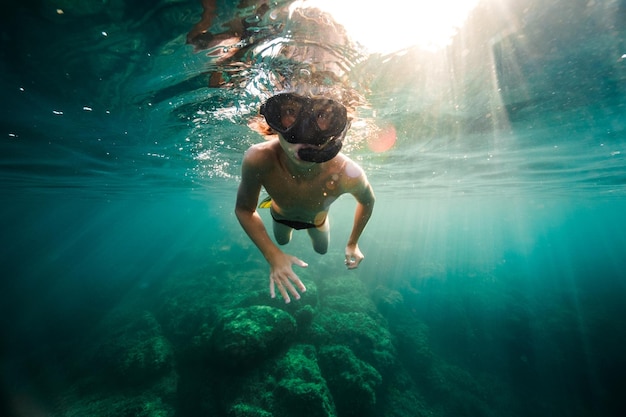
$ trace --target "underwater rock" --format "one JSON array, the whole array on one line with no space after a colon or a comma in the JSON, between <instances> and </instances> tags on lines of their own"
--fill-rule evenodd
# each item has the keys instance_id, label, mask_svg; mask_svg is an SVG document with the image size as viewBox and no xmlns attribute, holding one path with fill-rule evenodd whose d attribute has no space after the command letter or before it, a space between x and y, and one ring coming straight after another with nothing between
<instances>
[{"instance_id":1,"label":"underwater rock","mask_svg":"<svg viewBox=\"0 0 626 417\"><path fill-rule=\"evenodd\" d=\"M402 366L398 366L386 381L385 398L381 403L381 416L408 417L425 417L442 416L443 414L439 412L434 412L434 409L428 406L420 394L418 389L415 383L410 376Z\"/></svg>"},{"instance_id":2,"label":"underwater rock","mask_svg":"<svg viewBox=\"0 0 626 417\"><path fill-rule=\"evenodd\" d=\"M267 358L286 347L290 339L296 334L296 322L289 314L282 310L266 306L252 306L250 307L230 310L224 313L212 333L209 341L213 359L218 366L231 369L242 368Z\"/></svg>"},{"instance_id":3,"label":"underwater rock","mask_svg":"<svg viewBox=\"0 0 626 417\"><path fill-rule=\"evenodd\" d=\"M418 391L423 397L425 403L444 411L444 415L471 415L489 416L497 414L492 411L496 402L506 400L506 394L502 392L502 388L484 376L474 374L449 362L432 350L428 326L408 311L401 315L395 312L391 328L395 337L399 360L402 365L403 371L407 373L416 387L413 391Z\"/></svg>"},{"instance_id":4,"label":"underwater rock","mask_svg":"<svg viewBox=\"0 0 626 417\"><path fill-rule=\"evenodd\" d=\"M164 289L160 297L163 301L157 311L157 316L163 327L163 331L172 342L184 350L188 347L193 337L197 336L200 328L207 323L214 323L218 315L215 300L209 296L214 291L209 279L192 280L187 277L180 277L180 279L174 280Z\"/></svg>"},{"instance_id":5,"label":"underwater rock","mask_svg":"<svg viewBox=\"0 0 626 417\"><path fill-rule=\"evenodd\" d=\"M407 314L403 316L397 316L392 327L399 356L403 364L411 374L415 375L415 377L425 381L429 376L433 374L436 358L431 349L428 326L418 319Z\"/></svg>"},{"instance_id":6,"label":"underwater rock","mask_svg":"<svg viewBox=\"0 0 626 417\"><path fill-rule=\"evenodd\" d=\"M319 332L317 343L323 345L334 345L339 344L348 346L358 358L370 364L383 375L391 369L396 361L396 351L389 331L384 323L374 319L365 313L353 312L344 313L325 309L314 319L314 325L324 330Z\"/></svg>"},{"instance_id":7,"label":"underwater rock","mask_svg":"<svg viewBox=\"0 0 626 417\"><path fill-rule=\"evenodd\" d=\"M387 318L394 315L403 313L404 303L404 299L402 295L399 291L390 289L380 284L373 293L374 301L380 313Z\"/></svg>"},{"instance_id":8,"label":"underwater rock","mask_svg":"<svg viewBox=\"0 0 626 417\"><path fill-rule=\"evenodd\" d=\"M295 318L298 328L298 332L306 331L307 327L311 325L313 318L317 311L318 297L317 287L314 282L310 281L307 284L307 291L301 294L300 300L293 300L289 303L285 303L281 296L273 299L269 298L268 293L266 288L253 292L247 293L241 302L236 305L238 307L247 307L255 305L266 305L286 311Z\"/></svg>"},{"instance_id":9,"label":"underwater rock","mask_svg":"<svg viewBox=\"0 0 626 417\"><path fill-rule=\"evenodd\" d=\"M308 327L312 324L315 314L315 310L310 305L306 305L296 310L293 314L295 318L299 330Z\"/></svg>"},{"instance_id":10,"label":"underwater rock","mask_svg":"<svg viewBox=\"0 0 626 417\"><path fill-rule=\"evenodd\" d=\"M327 346L320 349L318 362L331 392L339 415L344 416L357 416L374 415L374 407L376 403L376 389L380 386L382 379L379 373L370 365L358 359L347 346Z\"/></svg>"},{"instance_id":11,"label":"underwater rock","mask_svg":"<svg viewBox=\"0 0 626 417\"><path fill-rule=\"evenodd\" d=\"M171 406L163 402L159 397L149 393L145 393L135 396L114 395L109 397L91 396L80 396L80 398L73 400L69 406L65 406L62 411L55 413L55 416L62 417L83 417L87 416L110 417L171 417L175 416L175 411Z\"/></svg>"},{"instance_id":12,"label":"underwater rock","mask_svg":"<svg viewBox=\"0 0 626 417\"><path fill-rule=\"evenodd\" d=\"M282 309L291 313L292 315L300 309L308 306L315 308L318 303L318 289L314 281L307 281L306 286L307 290L301 294L301 298L298 300L292 299L290 303L285 303L280 294L277 293L277 297L273 299L269 297L269 293L265 285L256 291L247 291L244 293L239 295L242 299L236 303L236 307L246 307L254 305L268 305L273 307ZM258 277L255 273L254 277L258 280Z\"/></svg>"},{"instance_id":13,"label":"underwater rock","mask_svg":"<svg viewBox=\"0 0 626 417\"><path fill-rule=\"evenodd\" d=\"M375 367L382 375L394 366L396 353L387 325L385 318L377 311L376 307L368 295L367 289L359 279L352 275L322 279L318 284L319 288L320 309L314 318L308 334L309 340L318 346L329 345L344 345L350 348L357 357Z\"/></svg>"},{"instance_id":14,"label":"underwater rock","mask_svg":"<svg viewBox=\"0 0 626 417\"><path fill-rule=\"evenodd\" d=\"M119 383L132 385L147 383L154 384L155 378L167 376L173 370L173 350L168 340L162 335L160 325L150 312L130 312L115 316L105 322L101 342L93 358L95 365L102 368L105 375L108 375Z\"/></svg>"},{"instance_id":15,"label":"underwater rock","mask_svg":"<svg viewBox=\"0 0 626 417\"><path fill-rule=\"evenodd\" d=\"M278 361L275 378L279 381L275 391L276 404L280 410L276 414L287 416L312 417L333 417L337 415L332 397L318 365L314 347L309 345L295 345Z\"/></svg>"},{"instance_id":16,"label":"underwater rock","mask_svg":"<svg viewBox=\"0 0 626 417\"><path fill-rule=\"evenodd\" d=\"M255 417L336 417L333 399L319 367L314 346L297 344L275 357L271 358L257 366L252 366L246 374L227 373L220 376L217 397L223 414L230 416Z\"/></svg>"},{"instance_id":17,"label":"underwater rock","mask_svg":"<svg viewBox=\"0 0 626 417\"><path fill-rule=\"evenodd\" d=\"M246 404L236 404L228 411L228 417L274 417L272 414L260 408Z\"/></svg>"},{"instance_id":18,"label":"underwater rock","mask_svg":"<svg viewBox=\"0 0 626 417\"><path fill-rule=\"evenodd\" d=\"M321 307L335 310L341 312L361 312L373 316L377 314L375 305L369 297L368 290L360 279L353 275L345 275L343 276L320 280L319 285L320 301Z\"/></svg>"},{"instance_id":19,"label":"underwater rock","mask_svg":"<svg viewBox=\"0 0 626 417\"><path fill-rule=\"evenodd\" d=\"M76 365L77 378L72 385L64 389L64 394L56 406L55 416L71 417L94 416L110 416L169 417L175 415L174 404L178 386L179 376L175 367L173 350L171 344L163 335L159 324L149 311L121 308L103 321L94 331L92 337L87 337L84 346L84 357L79 360Z\"/></svg>"}]
</instances>

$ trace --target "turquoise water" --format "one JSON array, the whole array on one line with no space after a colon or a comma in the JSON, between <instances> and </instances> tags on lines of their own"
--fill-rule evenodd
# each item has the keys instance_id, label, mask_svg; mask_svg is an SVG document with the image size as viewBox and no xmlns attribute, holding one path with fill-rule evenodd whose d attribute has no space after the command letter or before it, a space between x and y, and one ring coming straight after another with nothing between
<instances>
[{"instance_id":1,"label":"turquoise water","mask_svg":"<svg viewBox=\"0 0 626 417\"><path fill-rule=\"evenodd\" d=\"M354 201L344 196L331 207L332 241L327 255L317 255L302 232L284 249L310 264L297 272L310 290L290 307L268 297L268 265L241 229L233 213L242 152L263 138L247 126L264 95L276 89L269 76L290 67L249 51L235 60L221 62L185 44L185 36L202 14L196 1L164 1L144 7L121 2L85 2L83 7L43 0L9 5L2 15L0 154L1 196L1 382L8 415L267 416L299 415L452 416L621 416L625 360L626 232L626 81L625 2L486 2L480 4L449 48L429 53L416 48L384 56L358 51L344 55L350 85L364 95L344 151L366 170L377 196L375 211L359 243L366 257L359 269L346 272L342 252L351 227ZM248 16L254 11L224 0L212 31L235 15ZM392 126L397 134L392 148L382 151L376 147L377 131ZM214 73L222 73L231 84L209 88ZM233 320L232 312L243 312L245 319Z\"/></svg>"}]
</instances>

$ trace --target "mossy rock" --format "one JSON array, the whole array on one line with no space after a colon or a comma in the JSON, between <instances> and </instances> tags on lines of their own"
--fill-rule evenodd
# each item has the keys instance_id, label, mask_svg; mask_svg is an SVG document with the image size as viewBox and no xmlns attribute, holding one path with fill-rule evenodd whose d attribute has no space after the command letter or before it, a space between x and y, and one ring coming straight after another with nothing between
<instances>
[{"instance_id":1,"label":"mossy rock","mask_svg":"<svg viewBox=\"0 0 626 417\"><path fill-rule=\"evenodd\" d=\"M103 373L113 379L119 384L129 385L146 384L153 384L156 378L168 376L173 369L173 350L168 340L162 335L160 325L148 311L117 314L106 321L100 334L101 340L92 360L95 367L102 369Z\"/></svg>"},{"instance_id":2,"label":"mossy rock","mask_svg":"<svg viewBox=\"0 0 626 417\"><path fill-rule=\"evenodd\" d=\"M170 283L160 296L162 303L158 306L157 315L163 326L163 331L174 344L184 350L198 333L200 328L207 323L212 323L216 321L218 314L214 301L208 296L213 290L211 282L207 280L191 280L181 276L181 280Z\"/></svg>"},{"instance_id":3,"label":"mossy rock","mask_svg":"<svg viewBox=\"0 0 626 417\"><path fill-rule=\"evenodd\" d=\"M292 316L282 310L266 306L251 306L251 307L229 310L224 313L213 330L209 341L214 363L220 367L228 369L241 369L257 363L287 348L296 331L296 323Z\"/></svg>"},{"instance_id":4,"label":"mossy rock","mask_svg":"<svg viewBox=\"0 0 626 417\"><path fill-rule=\"evenodd\" d=\"M339 344L348 346L356 355L360 359L372 365L383 375L393 367L396 362L396 352L391 335L383 322L377 321L365 313L353 312L344 313L325 309L314 319L314 325L322 327L323 332L318 330L316 344L329 345Z\"/></svg>"},{"instance_id":5,"label":"mossy rock","mask_svg":"<svg viewBox=\"0 0 626 417\"><path fill-rule=\"evenodd\" d=\"M82 396L77 399L70 400L70 405L65 404L62 411L54 415L57 417L83 417L87 416L104 417L173 417L175 413L174 409L169 404L165 403L157 396L148 393L144 393L136 396L124 396L120 395L108 396Z\"/></svg>"},{"instance_id":6,"label":"mossy rock","mask_svg":"<svg viewBox=\"0 0 626 417\"><path fill-rule=\"evenodd\" d=\"M307 281L306 284L307 290L301 293L301 298L297 301L292 295L290 303L286 303L277 290L276 297L272 299L269 294L268 290L265 286L261 289L247 292L241 295L241 300L237 302L236 307L246 307L254 305L266 305L284 310L293 314L295 312L304 307L308 306L315 308L318 303L318 291L317 286L314 281Z\"/></svg>"},{"instance_id":7,"label":"mossy rock","mask_svg":"<svg viewBox=\"0 0 626 417\"><path fill-rule=\"evenodd\" d=\"M271 413L258 407L247 404L236 404L228 411L228 417L274 417Z\"/></svg>"},{"instance_id":8,"label":"mossy rock","mask_svg":"<svg viewBox=\"0 0 626 417\"><path fill-rule=\"evenodd\" d=\"M419 379L424 379L430 376L434 370L435 360L435 356L431 349L428 326L416 318L405 315L404 318L397 318L393 326L393 330L399 355L405 367Z\"/></svg>"},{"instance_id":9,"label":"mossy rock","mask_svg":"<svg viewBox=\"0 0 626 417\"><path fill-rule=\"evenodd\" d=\"M385 399L384 410L380 415L386 417L429 417L440 416L443 414L435 412L433 408L427 406L424 400L419 396L419 390L411 383L406 386L398 384L394 384L391 388L387 390Z\"/></svg>"},{"instance_id":10,"label":"mossy rock","mask_svg":"<svg viewBox=\"0 0 626 417\"><path fill-rule=\"evenodd\" d=\"M317 360L314 347L309 345L296 345L289 350L278 362L276 366L276 379L278 383L275 392L275 400L278 407L277 414L286 416L313 417L333 417L337 415L332 397L320 370Z\"/></svg>"},{"instance_id":11,"label":"mossy rock","mask_svg":"<svg viewBox=\"0 0 626 417\"><path fill-rule=\"evenodd\" d=\"M268 416L277 417L336 417L333 399L319 367L314 346L310 345L294 345L280 355L269 359L258 366L251 366L249 372L242 374L231 373L223 376L218 387L219 393L220 408L229 416L262 417Z\"/></svg>"},{"instance_id":12,"label":"mossy rock","mask_svg":"<svg viewBox=\"0 0 626 417\"><path fill-rule=\"evenodd\" d=\"M384 286L378 286L373 293L373 299L379 312L385 317L393 320L394 316L405 313L405 305L404 298L400 292L396 290L390 289Z\"/></svg>"},{"instance_id":13,"label":"mossy rock","mask_svg":"<svg viewBox=\"0 0 626 417\"><path fill-rule=\"evenodd\" d=\"M340 277L325 278L318 283L319 291L320 305L325 309L332 309L339 312L361 312L370 315L377 315L376 308L369 296L368 290L360 279L353 275L338 276Z\"/></svg>"},{"instance_id":14,"label":"mossy rock","mask_svg":"<svg viewBox=\"0 0 626 417\"><path fill-rule=\"evenodd\" d=\"M296 321L299 332L304 332L311 324L315 315L317 314L318 296L317 287L313 280L307 283L307 291L301 294L301 298L298 300L292 299L290 303L285 303L283 299L278 295L275 299L270 298L267 289L253 291L246 295L236 306L242 308L253 306L268 306L282 310L293 316Z\"/></svg>"},{"instance_id":15,"label":"mossy rock","mask_svg":"<svg viewBox=\"0 0 626 417\"><path fill-rule=\"evenodd\" d=\"M319 350L319 365L333 396L339 416L363 416L375 414L376 396L376 389L381 385L382 377L372 366L358 359L347 346L325 346Z\"/></svg>"}]
</instances>

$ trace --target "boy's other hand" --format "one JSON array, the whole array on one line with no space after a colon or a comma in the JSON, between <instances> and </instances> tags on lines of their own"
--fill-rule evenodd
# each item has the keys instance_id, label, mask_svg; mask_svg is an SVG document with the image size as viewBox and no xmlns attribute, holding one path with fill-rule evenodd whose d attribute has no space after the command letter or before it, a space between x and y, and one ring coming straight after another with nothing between
<instances>
[{"instance_id":1,"label":"boy's other hand","mask_svg":"<svg viewBox=\"0 0 626 417\"><path fill-rule=\"evenodd\" d=\"M358 267L360 263L364 258L364 256L360 250L357 243L353 245L347 245L345 251L345 264L348 269L354 269Z\"/></svg>"}]
</instances>

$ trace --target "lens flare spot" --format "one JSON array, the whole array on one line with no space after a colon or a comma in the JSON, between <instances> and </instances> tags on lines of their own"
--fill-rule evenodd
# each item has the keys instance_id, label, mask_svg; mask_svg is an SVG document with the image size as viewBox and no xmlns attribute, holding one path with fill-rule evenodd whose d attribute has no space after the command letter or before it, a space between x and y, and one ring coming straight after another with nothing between
<instances>
[{"instance_id":1,"label":"lens flare spot","mask_svg":"<svg viewBox=\"0 0 626 417\"><path fill-rule=\"evenodd\" d=\"M395 126L390 125L385 127L376 135L368 138L368 145L371 150L377 153L385 152L392 148L395 144L397 138Z\"/></svg>"}]
</instances>

